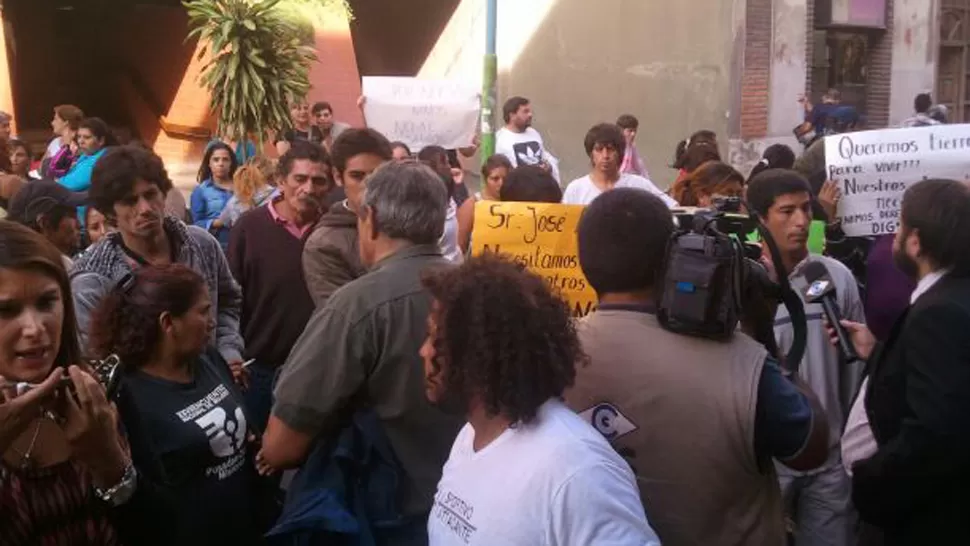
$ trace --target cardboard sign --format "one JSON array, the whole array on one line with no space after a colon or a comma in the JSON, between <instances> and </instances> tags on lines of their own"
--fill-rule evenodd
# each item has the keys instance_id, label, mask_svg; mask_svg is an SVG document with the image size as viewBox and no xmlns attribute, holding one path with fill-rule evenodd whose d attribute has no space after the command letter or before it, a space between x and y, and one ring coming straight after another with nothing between
<instances>
[{"instance_id":1,"label":"cardboard sign","mask_svg":"<svg viewBox=\"0 0 970 546\"><path fill-rule=\"evenodd\" d=\"M480 107L479 90L462 82L443 80L423 80L407 77L363 77L362 82L362 91L365 98L364 113L368 126L382 133L391 141L402 141L415 153L425 146L436 145L450 149L470 146L476 133Z\"/></svg>"},{"instance_id":2,"label":"cardboard sign","mask_svg":"<svg viewBox=\"0 0 970 546\"><path fill-rule=\"evenodd\" d=\"M960 124L868 131L827 136L824 143L828 178L838 183L843 195L838 211L844 232L849 236L874 236L894 233L899 225L900 208L903 194L910 185L926 179L943 178L964 181L970 180L970 124Z\"/></svg>"},{"instance_id":3,"label":"cardboard sign","mask_svg":"<svg viewBox=\"0 0 970 546\"><path fill-rule=\"evenodd\" d=\"M495 252L509 257L545 279L553 290L559 292L568 303L574 317L582 317L595 309L597 299L594 291L584 276L579 263L577 234L579 222L584 210L584 206L541 203L524 203L480 201L476 204L472 244L472 254L477 256L487 252Z\"/></svg>"}]
</instances>

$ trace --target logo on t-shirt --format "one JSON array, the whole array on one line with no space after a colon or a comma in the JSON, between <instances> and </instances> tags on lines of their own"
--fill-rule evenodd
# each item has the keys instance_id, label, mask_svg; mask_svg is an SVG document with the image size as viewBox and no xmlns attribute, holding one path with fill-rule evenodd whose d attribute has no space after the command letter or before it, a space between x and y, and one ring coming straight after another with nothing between
<instances>
[{"instance_id":1,"label":"logo on t-shirt","mask_svg":"<svg viewBox=\"0 0 970 546\"><path fill-rule=\"evenodd\" d=\"M527 141L513 144L513 151L515 155L517 166L538 165L543 161L540 143L536 141Z\"/></svg>"},{"instance_id":2,"label":"logo on t-shirt","mask_svg":"<svg viewBox=\"0 0 970 546\"><path fill-rule=\"evenodd\" d=\"M616 406L608 403L601 403L584 411L579 414L582 418L586 420L609 441L615 440L638 429L638 426L625 416L620 411Z\"/></svg>"},{"instance_id":3,"label":"logo on t-shirt","mask_svg":"<svg viewBox=\"0 0 970 546\"><path fill-rule=\"evenodd\" d=\"M474 507L460 497L450 492L439 491L436 495L432 512L432 516L453 532L463 542L468 544L476 531L476 527L471 523L474 515Z\"/></svg>"},{"instance_id":4,"label":"logo on t-shirt","mask_svg":"<svg viewBox=\"0 0 970 546\"><path fill-rule=\"evenodd\" d=\"M220 480L224 479L234 474L245 465L245 444L247 432L247 422L242 408L234 404L230 405L226 403L231 400L229 390L225 385L219 384L203 398L177 412L176 415L185 423L192 422L202 430L208 442L212 455L218 462L206 467L205 476L213 476Z\"/></svg>"}]
</instances>

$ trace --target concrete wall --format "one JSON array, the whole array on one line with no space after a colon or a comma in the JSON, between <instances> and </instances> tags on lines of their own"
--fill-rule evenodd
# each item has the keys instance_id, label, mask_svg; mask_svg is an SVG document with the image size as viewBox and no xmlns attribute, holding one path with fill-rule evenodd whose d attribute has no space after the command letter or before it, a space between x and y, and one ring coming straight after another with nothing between
<instances>
[{"instance_id":1,"label":"concrete wall","mask_svg":"<svg viewBox=\"0 0 970 546\"><path fill-rule=\"evenodd\" d=\"M726 135L735 87L731 75L736 66L734 43L740 28L723 22L737 20L738 0L692 0L688 2L661 2L637 0L529 0L499 0L499 104L513 94L531 98L536 113L535 124L543 135L550 150L560 158L564 182L586 173L589 165L582 143L587 129L600 121L614 121L619 114L631 113L641 120L638 144L653 178L661 185L669 184L675 173L668 167L677 141L704 127ZM484 41L484 1L462 0L419 75L426 77L453 77L480 82Z\"/></svg>"},{"instance_id":2,"label":"concrete wall","mask_svg":"<svg viewBox=\"0 0 970 546\"><path fill-rule=\"evenodd\" d=\"M892 126L913 115L913 99L917 94L934 90L937 70L938 34L938 21L939 0L895 0L893 12L894 30L892 49L892 59L890 109L889 124Z\"/></svg>"}]
</instances>

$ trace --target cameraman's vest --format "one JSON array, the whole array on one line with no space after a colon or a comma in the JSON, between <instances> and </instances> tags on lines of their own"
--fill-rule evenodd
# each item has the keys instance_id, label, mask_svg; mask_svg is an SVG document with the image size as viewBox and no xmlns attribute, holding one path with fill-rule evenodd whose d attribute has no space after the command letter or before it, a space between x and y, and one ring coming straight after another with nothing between
<instances>
[{"instance_id":1,"label":"cameraman's vest","mask_svg":"<svg viewBox=\"0 0 970 546\"><path fill-rule=\"evenodd\" d=\"M754 450L755 412L759 379L768 352L741 332L724 342L684 336L663 330L654 315L633 311L607 310L594 312L579 323L579 334L590 364L578 368L575 387L565 393L568 404L608 438L634 469L648 518L665 546L716 544L720 546L781 546L784 542L783 514L778 481L769 460L761 471Z\"/></svg>"}]
</instances>

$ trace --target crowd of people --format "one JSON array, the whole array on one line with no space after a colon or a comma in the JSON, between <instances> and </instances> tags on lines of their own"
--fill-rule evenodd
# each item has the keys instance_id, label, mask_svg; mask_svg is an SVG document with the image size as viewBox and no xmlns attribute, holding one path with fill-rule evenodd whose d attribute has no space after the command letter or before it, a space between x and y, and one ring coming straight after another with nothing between
<instances>
[{"instance_id":1,"label":"crowd of people","mask_svg":"<svg viewBox=\"0 0 970 546\"><path fill-rule=\"evenodd\" d=\"M251 143L210 142L188 203L174 186L160 157L137 142L119 146L105 122L67 104L54 109L52 141L35 163L27 145L0 131L10 161L0 162L0 397L0 543L18 545L345 544L429 545L728 545L861 546L951 543L964 533L970 470L970 341L970 188L965 181L927 180L910 185L902 200L898 233L872 239L845 237L838 214L840 190L826 175L822 136L854 129L858 121L831 90L817 107L806 104L805 151L774 144L748 176L721 159L715 132L699 130L675 148L676 181L666 193L653 183L635 144L639 121L628 113L590 128L583 140L590 171L562 187L557 162L532 124L532 103L521 96L506 101L494 155L482 161L480 192L469 191L458 156L475 156L478 140L457 151L431 146L416 152L372 129L337 122L329 102L293 101L291 127L275 142L276 160L257 154ZM787 307L770 302L774 343L759 343L743 324L727 341L685 336L664 328L656 313L675 224L672 209L721 207L726 200L740 200L776 244L780 263L761 257L767 275L785 274L800 295L808 268L823 268L835 287L835 304L861 360L848 361L837 348L821 304L804 301L807 333L801 362L785 362L796 329ZM576 235L579 267L598 297L598 308L579 320L542 277L498 254L471 255L476 204L485 200L585 205ZM912 126L938 124L921 95ZM117 383L95 372L117 356Z\"/></svg>"}]
</instances>

